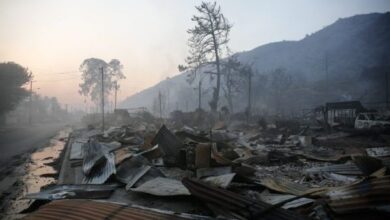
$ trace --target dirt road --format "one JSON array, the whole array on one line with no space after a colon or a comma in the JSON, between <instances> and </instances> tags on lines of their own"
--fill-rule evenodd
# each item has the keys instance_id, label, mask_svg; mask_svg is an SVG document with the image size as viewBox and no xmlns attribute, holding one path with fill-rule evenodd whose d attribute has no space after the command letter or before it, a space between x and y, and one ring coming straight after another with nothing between
<instances>
[{"instance_id":1,"label":"dirt road","mask_svg":"<svg viewBox=\"0 0 390 220\"><path fill-rule=\"evenodd\" d=\"M36 125L22 127L4 128L0 128L0 165L5 163L9 161L13 157L17 155L31 151L38 148L47 143L48 139L56 134L59 130L65 126L64 124L40 124Z\"/></svg>"}]
</instances>

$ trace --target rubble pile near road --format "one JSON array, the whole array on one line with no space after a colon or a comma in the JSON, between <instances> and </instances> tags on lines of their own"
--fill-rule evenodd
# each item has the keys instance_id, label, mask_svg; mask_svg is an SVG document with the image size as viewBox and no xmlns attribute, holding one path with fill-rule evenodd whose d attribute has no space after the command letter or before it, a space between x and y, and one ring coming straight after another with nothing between
<instances>
[{"instance_id":1,"label":"rubble pile near road","mask_svg":"<svg viewBox=\"0 0 390 220\"><path fill-rule=\"evenodd\" d=\"M147 219L162 215L172 218L199 219L221 218L230 219L342 219L362 218L388 219L390 211L390 178L388 170L390 166L389 139L385 134L372 137L353 136L349 133L335 131L330 133L293 123L280 121L273 123L249 124L241 122L226 123L219 121L208 129L168 122L164 125L157 120L146 122L142 118L129 124L110 128L102 132L97 129L85 129L74 132L69 139L67 152L59 180L63 185L45 190L27 197L44 200L75 199L75 203L88 204L88 208L94 207L115 206L112 202L125 206L119 215L129 214ZM51 209L72 206L70 200L65 203L49 203L25 219L47 219L52 215L60 215L66 211L50 212ZM95 205L91 201L85 203L78 199L97 199L103 203ZM95 213L97 218L111 215L107 208L104 214ZM140 212L134 211L137 207L145 211ZM354 145L357 139L360 144Z\"/></svg>"}]
</instances>

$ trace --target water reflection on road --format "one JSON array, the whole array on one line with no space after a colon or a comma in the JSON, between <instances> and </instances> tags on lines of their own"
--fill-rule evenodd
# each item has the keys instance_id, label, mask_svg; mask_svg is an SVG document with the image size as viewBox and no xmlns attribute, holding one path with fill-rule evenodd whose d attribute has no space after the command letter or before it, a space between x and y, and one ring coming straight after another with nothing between
<instances>
[{"instance_id":1,"label":"water reflection on road","mask_svg":"<svg viewBox=\"0 0 390 220\"><path fill-rule=\"evenodd\" d=\"M52 184L56 183L58 175L60 164L59 158L66 143L66 139L70 133L70 129L64 129L51 139L50 140L46 147L42 148L31 154L30 158L23 164L15 169L13 175L15 175L18 179L11 190L7 190L11 193L3 201L2 207L3 219L14 219L24 216L19 214L17 214L28 208L33 202L33 200L24 199L24 196L29 193L35 193L40 191L40 189Z\"/></svg>"}]
</instances>

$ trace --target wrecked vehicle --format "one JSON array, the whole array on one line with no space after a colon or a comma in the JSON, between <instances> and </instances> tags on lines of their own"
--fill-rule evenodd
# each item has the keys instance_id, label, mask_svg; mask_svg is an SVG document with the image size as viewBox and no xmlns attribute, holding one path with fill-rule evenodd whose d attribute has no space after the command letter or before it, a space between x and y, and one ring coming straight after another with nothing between
<instances>
[{"instance_id":1,"label":"wrecked vehicle","mask_svg":"<svg viewBox=\"0 0 390 220\"><path fill-rule=\"evenodd\" d=\"M355 123L354 125L355 129L389 129L390 127L390 117L387 117L378 113L359 113L357 117L356 118Z\"/></svg>"}]
</instances>

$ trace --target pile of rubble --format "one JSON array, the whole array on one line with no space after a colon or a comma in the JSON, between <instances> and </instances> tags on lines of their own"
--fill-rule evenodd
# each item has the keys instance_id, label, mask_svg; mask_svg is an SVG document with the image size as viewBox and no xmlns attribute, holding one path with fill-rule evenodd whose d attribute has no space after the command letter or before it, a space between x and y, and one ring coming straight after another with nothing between
<instances>
[{"instance_id":1,"label":"pile of rubble","mask_svg":"<svg viewBox=\"0 0 390 220\"><path fill-rule=\"evenodd\" d=\"M76 131L70 136L58 184L35 194L29 194L26 198L44 200L62 200L49 203L25 218L30 219L47 219L56 215L61 216L97 219L119 219L131 216L136 219L159 219L163 218L190 219L210 219L214 218L231 219L331 219L367 218L384 219L389 218L390 206L390 177L387 170L390 165L390 147L353 148L322 146L317 144L330 140L343 140L350 134L344 133L322 134L304 128L299 131L271 123L265 126L237 124L228 126L221 122L208 130L201 130L186 126L168 129L165 125L158 126L152 123L136 123L119 127L111 127L103 132L96 129L85 129Z\"/></svg>"}]
</instances>

